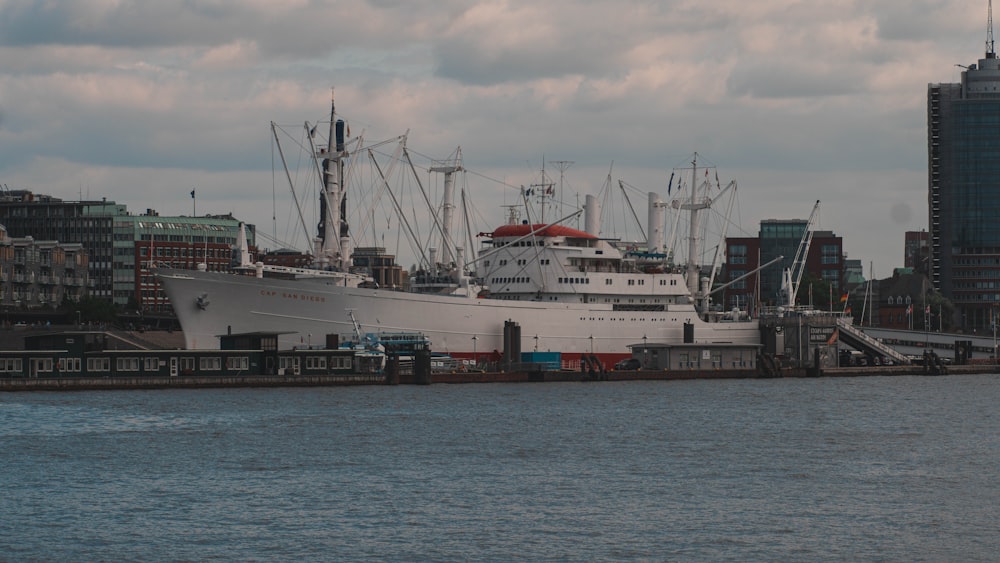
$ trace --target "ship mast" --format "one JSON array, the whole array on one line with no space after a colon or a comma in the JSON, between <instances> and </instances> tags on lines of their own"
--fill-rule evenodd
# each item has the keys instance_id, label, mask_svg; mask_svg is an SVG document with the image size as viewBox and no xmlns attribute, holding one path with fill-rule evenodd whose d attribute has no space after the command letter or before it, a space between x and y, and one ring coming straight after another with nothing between
<instances>
[{"instance_id":1,"label":"ship mast","mask_svg":"<svg viewBox=\"0 0 1000 563\"><path fill-rule=\"evenodd\" d=\"M696 295L699 291L699 285L700 267L698 263L700 248L701 211L710 205L706 203L698 203L697 198L698 191L697 164L697 153L694 153L692 164L692 181L690 202L680 207L690 212L689 240L689 247L686 282L692 295Z\"/></svg>"},{"instance_id":2,"label":"ship mast","mask_svg":"<svg viewBox=\"0 0 1000 563\"><path fill-rule=\"evenodd\" d=\"M323 232L316 258L317 265L322 267L331 266L337 269L347 269L350 265L350 244L344 210L342 206L345 195L343 184L344 172L344 159L347 155L344 140L344 120L336 120L334 92L331 88L331 108L328 141L323 169L324 177L323 205L326 211L323 215Z\"/></svg>"},{"instance_id":3,"label":"ship mast","mask_svg":"<svg viewBox=\"0 0 1000 563\"><path fill-rule=\"evenodd\" d=\"M448 264L455 260L457 251L452 235L454 208L454 173L463 171L461 147L456 150L455 158L445 161L433 163L430 172L444 173L444 188L442 212L442 262Z\"/></svg>"}]
</instances>

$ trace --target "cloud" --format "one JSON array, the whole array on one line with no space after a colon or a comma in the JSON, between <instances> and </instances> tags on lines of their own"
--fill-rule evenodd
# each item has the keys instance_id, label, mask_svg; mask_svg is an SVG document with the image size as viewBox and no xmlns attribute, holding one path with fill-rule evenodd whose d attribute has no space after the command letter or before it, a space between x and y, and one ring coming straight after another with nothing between
<instances>
[{"instance_id":1,"label":"cloud","mask_svg":"<svg viewBox=\"0 0 1000 563\"><path fill-rule=\"evenodd\" d=\"M206 205L245 213L251 222L272 224L271 120L293 133L328 117L330 88L336 86L337 108L370 141L410 132L410 149L441 159L461 144L486 216L500 220L492 206L511 202L511 190L538 177L542 160L575 160L566 177L576 193L599 191L611 173L642 189L662 188L671 168L698 152L736 178L753 200L742 219L748 232L766 214L806 215L813 200L822 198L829 229L875 242L848 251L878 254L880 263L900 258L903 223L919 228L926 215L925 95L927 83L958 81L957 63L967 64L982 56L986 8L968 3L890 0L872 4L853 0L675 1L584 1L448 0L290 1L286 2L205 0L177 3L131 0L46 1L0 0L0 183L71 196L84 186L141 210L151 206L182 213L190 202L180 198L174 211L159 203L175 188L197 185Z\"/></svg>"}]
</instances>

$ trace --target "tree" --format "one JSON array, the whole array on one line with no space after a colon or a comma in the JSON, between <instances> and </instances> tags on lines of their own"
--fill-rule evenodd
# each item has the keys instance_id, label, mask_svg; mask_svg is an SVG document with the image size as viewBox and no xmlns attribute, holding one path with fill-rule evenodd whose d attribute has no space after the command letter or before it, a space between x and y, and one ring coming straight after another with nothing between
<instances>
[{"instance_id":1,"label":"tree","mask_svg":"<svg viewBox=\"0 0 1000 563\"><path fill-rule=\"evenodd\" d=\"M914 324L914 329L919 330L925 330L949 332L953 332L956 327L955 320L956 308L952 302L944 297L939 292L934 291L927 294L925 303L922 306L922 310L916 318L920 324ZM929 319L925 319L926 315L926 308L930 306L930 315ZM925 325L925 320L929 321Z\"/></svg>"},{"instance_id":2,"label":"tree","mask_svg":"<svg viewBox=\"0 0 1000 563\"><path fill-rule=\"evenodd\" d=\"M830 309L831 305L831 287L829 282L814 276L809 272L805 272L801 280L796 297L796 303L802 305L807 305L811 302L816 309L825 311ZM833 295L834 303L839 303L839 295ZM812 298L810 302L810 287L811 289Z\"/></svg>"},{"instance_id":3,"label":"tree","mask_svg":"<svg viewBox=\"0 0 1000 563\"><path fill-rule=\"evenodd\" d=\"M105 300L92 297L85 297L70 306L73 312L69 313L75 315L78 310L79 314L79 320L82 322L104 322L111 323L116 320L118 311L112 303Z\"/></svg>"}]
</instances>

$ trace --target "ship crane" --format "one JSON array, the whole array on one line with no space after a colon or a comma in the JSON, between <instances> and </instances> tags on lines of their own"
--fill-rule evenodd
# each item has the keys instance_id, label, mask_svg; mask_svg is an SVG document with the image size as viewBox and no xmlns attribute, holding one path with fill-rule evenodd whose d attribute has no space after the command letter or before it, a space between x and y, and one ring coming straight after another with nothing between
<instances>
[{"instance_id":1,"label":"ship crane","mask_svg":"<svg viewBox=\"0 0 1000 563\"><path fill-rule=\"evenodd\" d=\"M710 296L722 291L736 283L746 279L771 266L779 262L784 259L784 255L780 255L775 258L742 275L712 289L708 294Z\"/></svg>"},{"instance_id":2,"label":"ship crane","mask_svg":"<svg viewBox=\"0 0 1000 563\"><path fill-rule=\"evenodd\" d=\"M782 285L782 293L785 298L785 305L789 307L794 307L796 297L802 277L806 268L806 263L810 246L813 236L812 226L816 215L819 209L820 201L817 200L811 213L806 223L804 232L795 255L791 268L785 270L783 274Z\"/></svg>"}]
</instances>

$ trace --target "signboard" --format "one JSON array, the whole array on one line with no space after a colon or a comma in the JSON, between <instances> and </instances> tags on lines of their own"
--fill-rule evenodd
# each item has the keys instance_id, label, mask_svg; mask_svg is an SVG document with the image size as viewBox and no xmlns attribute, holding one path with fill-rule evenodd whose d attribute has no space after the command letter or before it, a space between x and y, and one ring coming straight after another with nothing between
<instances>
[{"instance_id":1,"label":"signboard","mask_svg":"<svg viewBox=\"0 0 1000 563\"><path fill-rule=\"evenodd\" d=\"M809 326L809 342L828 342L833 335L836 327L832 326L826 327L815 327Z\"/></svg>"}]
</instances>

